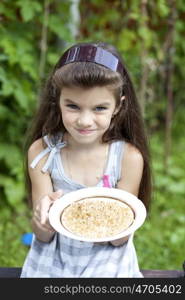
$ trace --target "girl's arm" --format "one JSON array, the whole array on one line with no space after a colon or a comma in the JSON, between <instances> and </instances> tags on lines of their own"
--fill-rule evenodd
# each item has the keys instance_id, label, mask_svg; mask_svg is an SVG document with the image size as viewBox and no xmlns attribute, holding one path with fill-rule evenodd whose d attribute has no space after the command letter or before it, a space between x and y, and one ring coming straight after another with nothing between
<instances>
[{"instance_id":1,"label":"girl's arm","mask_svg":"<svg viewBox=\"0 0 185 300\"><path fill-rule=\"evenodd\" d=\"M54 229L51 226L48 219L48 215L49 209L53 202L55 200L62 195L61 191L57 192L53 192L53 188L50 176L48 173L43 173L41 170L45 163L47 159L47 155L42 158L34 169L29 167L30 164L33 160L43 149L42 139L39 139L33 143L28 150L28 170L31 182L32 192L33 215L32 220L32 227L33 231L38 239L44 242L48 242L51 240L55 233Z\"/></svg>"},{"instance_id":2,"label":"girl's arm","mask_svg":"<svg viewBox=\"0 0 185 300\"><path fill-rule=\"evenodd\" d=\"M117 188L122 189L137 196L138 196L140 184L142 176L143 170L143 159L142 155L137 148L132 145L128 143L127 142L122 163L122 165L121 178L117 185ZM115 246L119 246L121 245L128 240L129 236L128 236L121 239L117 240L111 242L111 244Z\"/></svg>"}]
</instances>

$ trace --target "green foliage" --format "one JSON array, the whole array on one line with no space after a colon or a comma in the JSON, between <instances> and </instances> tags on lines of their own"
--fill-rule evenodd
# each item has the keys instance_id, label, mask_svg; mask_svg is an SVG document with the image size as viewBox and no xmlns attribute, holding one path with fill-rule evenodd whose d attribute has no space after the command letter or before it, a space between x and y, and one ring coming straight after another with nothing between
<instances>
[{"instance_id":1,"label":"green foliage","mask_svg":"<svg viewBox=\"0 0 185 300\"><path fill-rule=\"evenodd\" d=\"M32 20L36 14L42 12L42 5L37 1L31 1L27 0L23 1L20 0L16 2L17 7L21 8L20 9L20 12L24 22L27 22Z\"/></svg>"},{"instance_id":2,"label":"green foliage","mask_svg":"<svg viewBox=\"0 0 185 300\"><path fill-rule=\"evenodd\" d=\"M26 232L31 232L30 221L30 214L26 205L22 203L22 208L16 213L12 212L12 210L4 205L1 201L0 206L1 214L0 233L0 266L8 266L13 267L22 266L28 250L26 246L22 244L21 239L22 234Z\"/></svg>"},{"instance_id":3,"label":"green foliage","mask_svg":"<svg viewBox=\"0 0 185 300\"><path fill-rule=\"evenodd\" d=\"M44 1L19 0L13 1L5 0L0 2L0 16L1 20L0 29L0 116L0 129L1 133L0 138L0 206L0 266L17 266L22 265L27 249L21 243L21 236L24 232L31 231L30 224L30 214L27 202L27 195L25 189L25 176L23 170L23 162L26 154L24 153L25 133L29 125L38 100L39 89L41 78L39 78L39 67L41 55L41 42L43 38L43 33L42 28L46 21L44 18L44 8L46 4L50 5L49 9L50 15L48 26L47 44L49 49L46 57L45 68L46 76L49 69L57 60L67 41L72 41L68 26L68 21L70 1Z\"/></svg>"},{"instance_id":4,"label":"green foliage","mask_svg":"<svg viewBox=\"0 0 185 300\"><path fill-rule=\"evenodd\" d=\"M185 244L185 237L184 233L185 223L185 188L184 190L185 182L185 174L182 166L185 162L185 156L181 151L181 141L176 140L174 147L173 155L171 157L168 173L165 171L163 161L163 156L161 152L161 145L163 138L156 135L151 138L153 166L154 186L154 193L150 211L147 219L143 226L135 233L135 243L141 268L144 269L164 269L168 270L173 269L182 269L182 263L184 262Z\"/></svg>"},{"instance_id":5,"label":"green foliage","mask_svg":"<svg viewBox=\"0 0 185 300\"><path fill-rule=\"evenodd\" d=\"M0 138L1 145L0 152L1 169L0 186L0 196L4 198L6 203L17 209L17 203L22 201L25 197L23 167L23 149L25 134L33 114L34 109L37 104L38 89L40 84L39 71L38 67L41 54L40 44L42 39L42 30L35 30L37 27L41 29L45 21L43 17L44 7L44 2L25 0L18 0L16 1L1 1L0 8L1 18L0 33L1 37L0 46L1 51L0 60L0 95L1 99L0 106L1 137ZM57 52L54 45L62 38L64 42L67 37L70 39L70 35L66 25L66 16L69 6L64 1L63 5L53 1L50 8L54 13L58 6L61 10L61 16L65 17L63 21L59 15L51 14L49 25L49 29L51 32L51 40L52 42L45 68L49 68L50 63L56 62ZM48 37L48 45L50 42L50 37ZM57 50L60 50L58 46Z\"/></svg>"},{"instance_id":6,"label":"green foliage","mask_svg":"<svg viewBox=\"0 0 185 300\"><path fill-rule=\"evenodd\" d=\"M167 171L164 167L164 132L166 105L167 100L165 89L164 72L168 66L166 64L166 53L165 49L169 23L170 8L167 0L148 1L145 16L142 12L141 1L93 0L87 1L81 0L79 7L81 19L77 41L84 41L101 40L112 43L117 46L124 59L132 76L138 96L140 91L143 63L148 69L146 95L145 121L151 138L152 164L154 183L154 192L151 209L148 219L135 235L135 242L140 263L142 269L180 269L184 258L184 228L185 194L184 187L185 179L184 170L185 158L184 151L185 141L183 136L185 121L184 122L185 98L184 89L185 63L184 58L185 46L184 33L185 29L184 22L185 5L183 1L175 1L176 16L173 55L174 70L173 77L174 111L172 127L172 151ZM13 1L4 0L0 1L0 16L1 20L0 29L0 103L0 212L0 266L22 266L28 248L21 244L21 234L31 231L30 222L31 212L26 203L27 195L24 186L25 179L23 169L25 133L30 123L34 111L38 101L39 87L63 50L75 41L70 30L73 20L70 9L72 1L58 1L17 0ZM44 67L45 77L40 79L40 64L43 48L43 25L47 26L46 54ZM144 62L140 59L145 49ZM46 19L46 7L48 7L48 19Z\"/></svg>"}]
</instances>

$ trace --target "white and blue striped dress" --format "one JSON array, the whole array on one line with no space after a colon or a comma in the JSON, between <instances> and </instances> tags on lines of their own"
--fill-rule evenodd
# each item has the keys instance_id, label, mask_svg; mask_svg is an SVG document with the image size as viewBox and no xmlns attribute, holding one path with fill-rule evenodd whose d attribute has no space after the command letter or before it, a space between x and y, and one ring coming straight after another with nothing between
<instances>
[{"instance_id":1,"label":"white and blue striped dress","mask_svg":"<svg viewBox=\"0 0 185 300\"><path fill-rule=\"evenodd\" d=\"M133 241L133 235L131 235L126 243L121 246L114 246L109 243L102 245L89 242L84 242L72 239L58 233L55 233L54 237L51 242L47 243L41 242L33 235L32 243L22 269L21 278L31 278L35 277L40 278L98 278L139 277L144 277L139 269L137 257ZM30 165L34 168L40 159L45 155L49 153L46 163L43 168L43 172L49 170L52 179L54 191L61 189L66 193L79 189L88 187L73 181L65 174L62 162L61 148L66 146L66 143L59 141L54 146L48 136L45 136L44 139L48 147L39 154ZM109 176L109 182L111 187L115 187L121 175L121 163L124 151L124 141L117 141L110 144L108 159L104 174ZM102 178L96 186L103 187L104 183Z\"/></svg>"}]
</instances>

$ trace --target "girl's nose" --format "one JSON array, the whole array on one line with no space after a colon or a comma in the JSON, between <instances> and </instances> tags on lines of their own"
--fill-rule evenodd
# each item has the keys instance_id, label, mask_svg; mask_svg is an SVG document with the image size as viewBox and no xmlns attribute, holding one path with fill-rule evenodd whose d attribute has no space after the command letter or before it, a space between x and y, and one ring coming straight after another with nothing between
<instances>
[{"instance_id":1,"label":"girl's nose","mask_svg":"<svg viewBox=\"0 0 185 300\"><path fill-rule=\"evenodd\" d=\"M85 113L81 113L78 118L77 121L77 125L80 127L88 127L92 125L92 120L93 122L92 117L92 115L90 113L86 112Z\"/></svg>"}]
</instances>

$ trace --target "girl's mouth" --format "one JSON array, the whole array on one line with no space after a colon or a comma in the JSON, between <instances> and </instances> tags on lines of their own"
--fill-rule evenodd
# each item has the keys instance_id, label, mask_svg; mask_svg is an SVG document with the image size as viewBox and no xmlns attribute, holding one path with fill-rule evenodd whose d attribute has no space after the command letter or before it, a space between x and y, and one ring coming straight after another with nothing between
<instances>
[{"instance_id":1,"label":"girl's mouth","mask_svg":"<svg viewBox=\"0 0 185 300\"><path fill-rule=\"evenodd\" d=\"M90 134L95 130L83 129L77 129L77 131L81 134L86 135Z\"/></svg>"}]
</instances>

